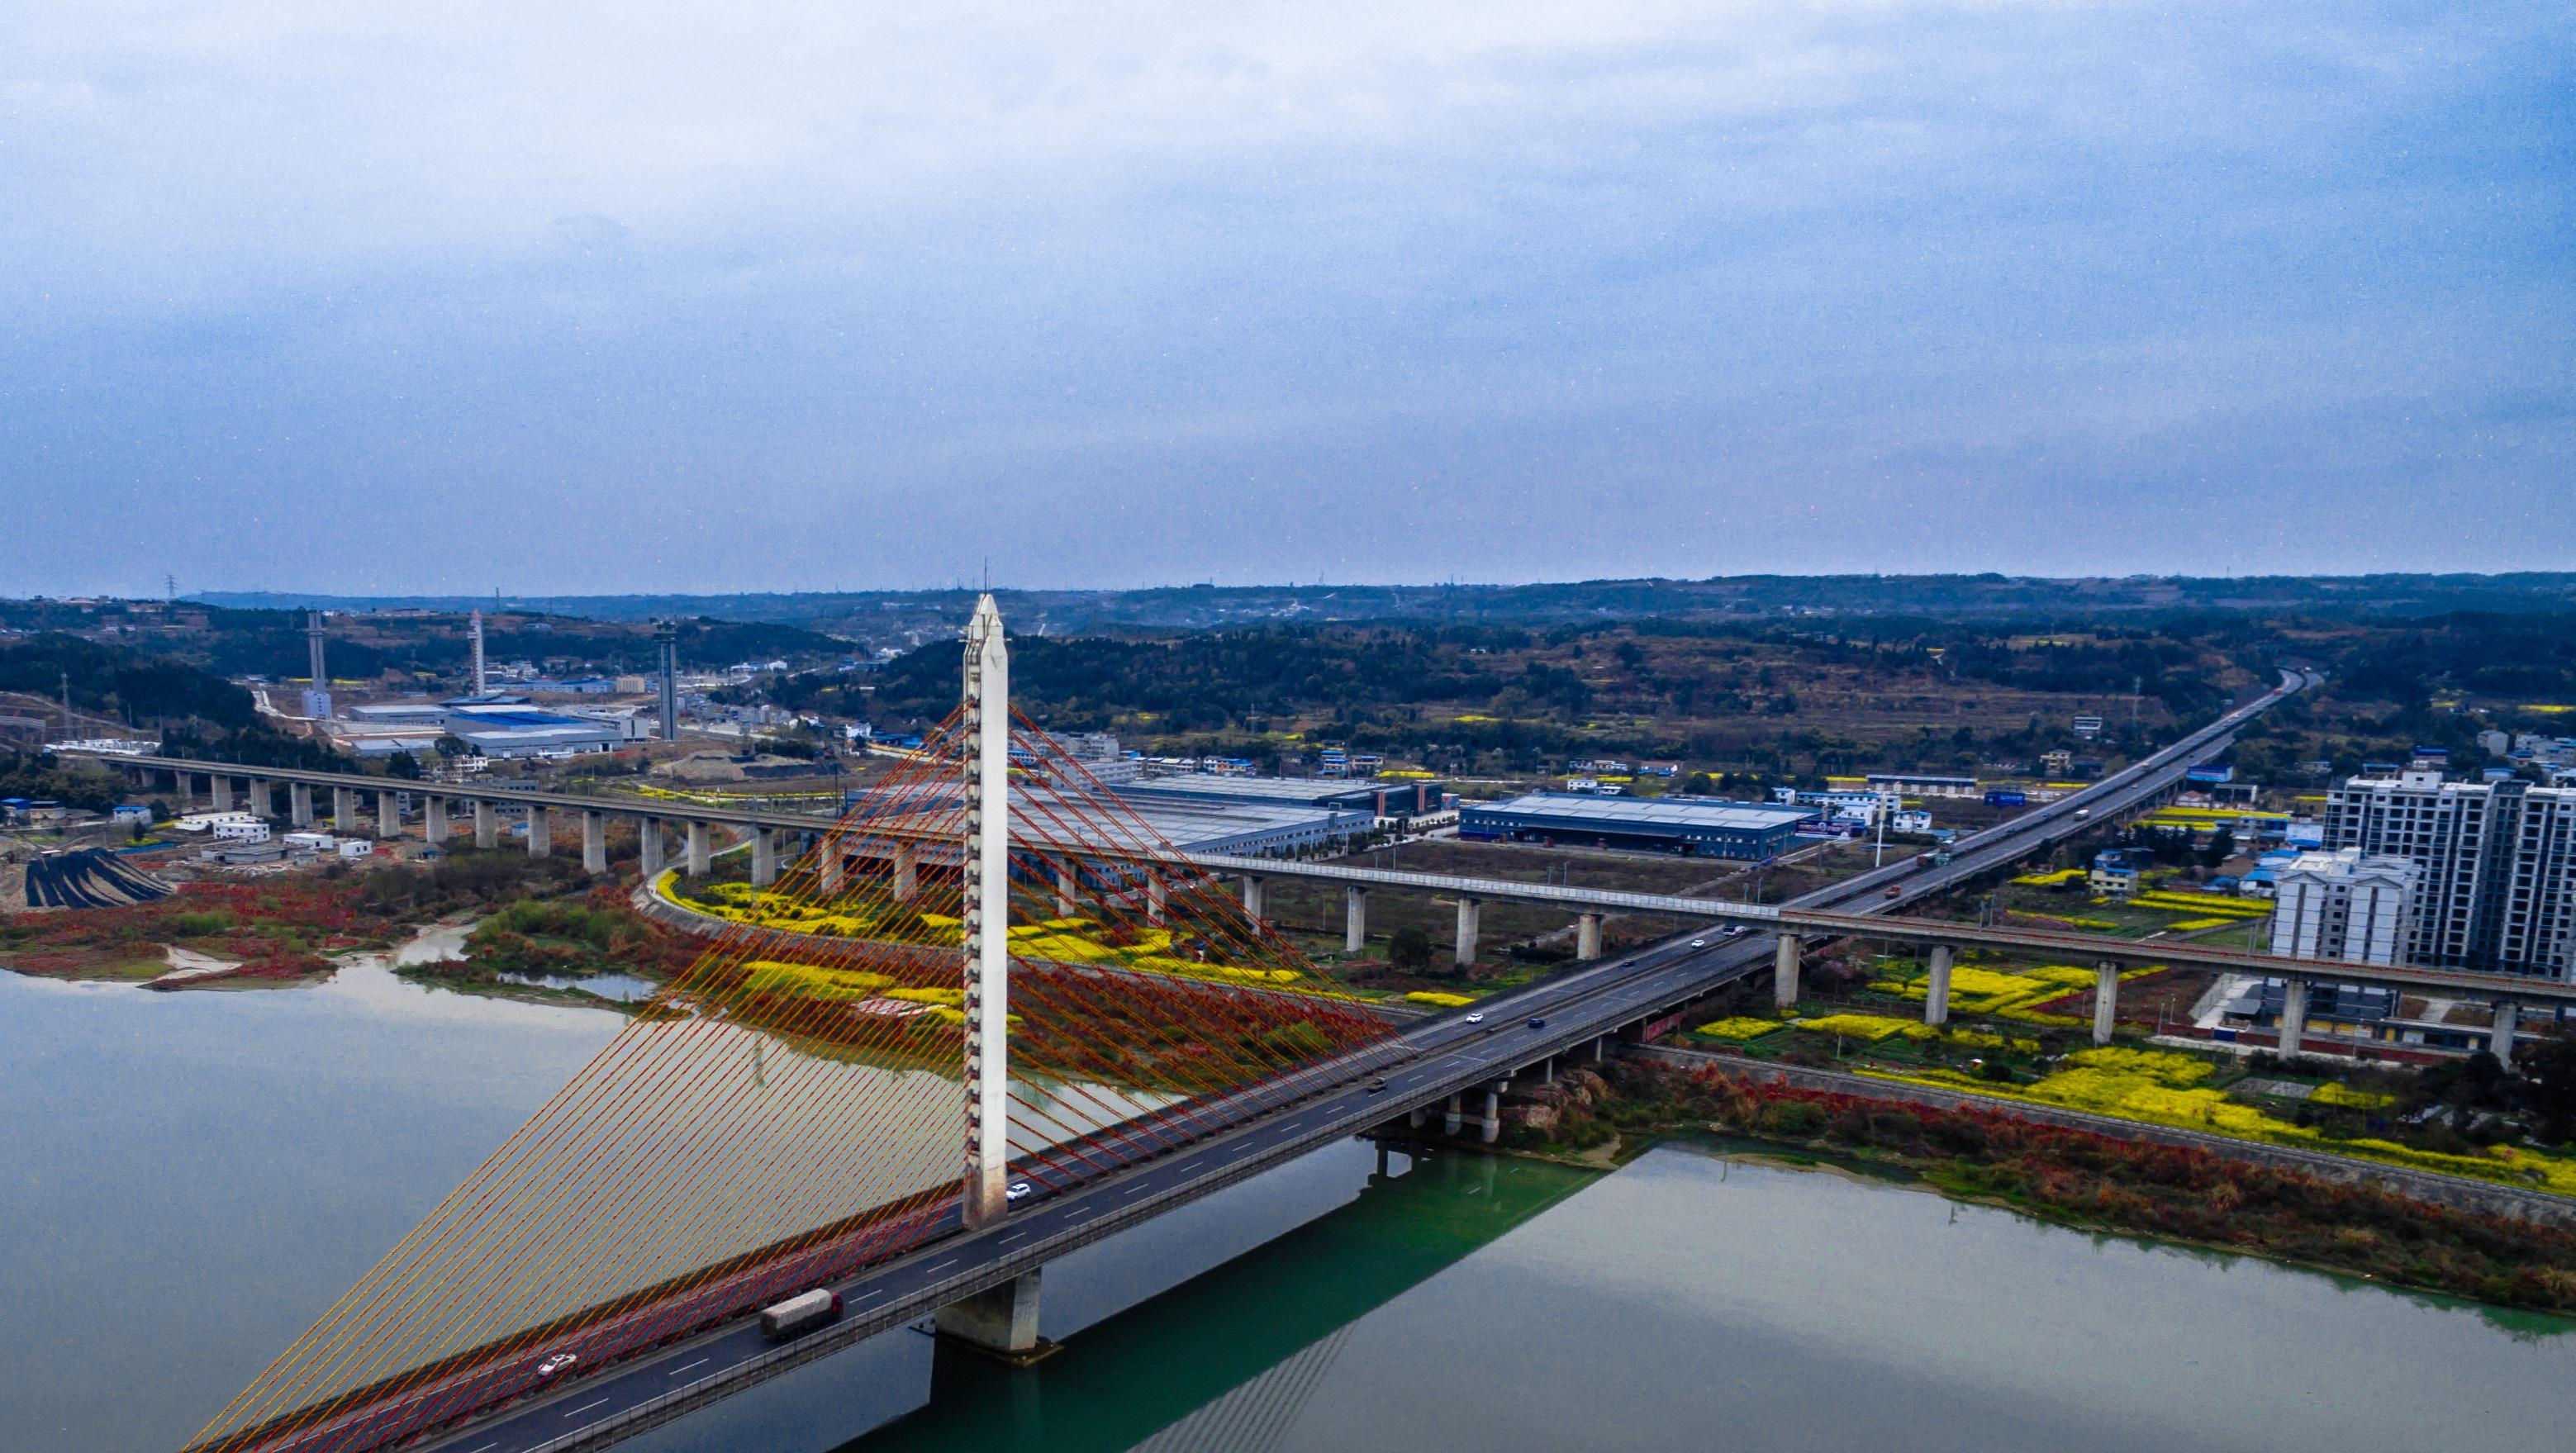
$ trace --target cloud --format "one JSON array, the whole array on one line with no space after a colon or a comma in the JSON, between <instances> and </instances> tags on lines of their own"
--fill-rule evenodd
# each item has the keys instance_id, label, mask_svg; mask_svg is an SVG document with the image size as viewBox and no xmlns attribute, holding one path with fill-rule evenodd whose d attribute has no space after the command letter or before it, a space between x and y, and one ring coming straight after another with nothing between
<instances>
[{"instance_id":1,"label":"cloud","mask_svg":"<svg viewBox=\"0 0 2576 1453\"><path fill-rule=\"evenodd\" d=\"M512 590L945 581L988 550L1050 583L1817 568L2238 568L2567 563L2559 535L2521 528L2568 485L2568 419L2527 405L2570 381L2564 15L2538 6L2431 16L2404 7L1988 4L972 6L865 14L827 5L330 7L277 0L198 13L93 5L29 15L0 68L0 236L0 493L115 502L110 516L35 514L36 548L0 566L0 589L106 588L136 524L207 585L488 586L493 520L531 525L556 547L506 562ZM392 513L436 547L395 557L278 550L277 529L352 530ZM2441 540L2355 536L2439 508L2458 526ZM2211 511L2260 525L2212 546Z\"/></svg>"}]
</instances>

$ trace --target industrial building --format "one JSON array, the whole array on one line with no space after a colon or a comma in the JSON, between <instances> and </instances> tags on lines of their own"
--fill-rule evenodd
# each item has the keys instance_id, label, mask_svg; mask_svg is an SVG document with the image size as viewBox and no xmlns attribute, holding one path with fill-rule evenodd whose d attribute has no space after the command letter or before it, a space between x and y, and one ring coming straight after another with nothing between
<instances>
[{"instance_id":1,"label":"industrial building","mask_svg":"<svg viewBox=\"0 0 2576 1453\"><path fill-rule=\"evenodd\" d=\"M1122 802L1162 840L1185 852L1255 856L1287 856L1336 849L1373 828L1375 819L1363 811L1324 807L1305 807L1259 802L1211 802L1187 800L1126 798Z\"/></svg>"},{"instance_id":2,"label":"industrial building","mask_svg":"<svg viewBox=\"0 0 2576 1453\"><path fill-rule=\"evenodd\" d=\"M1800 827L1819 819L1814 809L1696 797L1614 798L1574 794L1532 793L1495 803L1461 803L1458 832L1464 839L1640 849L1690 855L1756 860L1772 858L1793 846Z\"/></svg>"},{"instance_id":3,"label":"industrial building","mask_svg":"<svg viewBox=\"0 0 2576 1453\"><path fill-rule=\"evenodd\" d=\"M2576 789L2535 787L2525 782L2445 782L2439 766L2404 768L2394 776L2354 777L2329 790L2322 835L2326 849L2356 848L2365 858L2393 856L2412 860L2420 870L2404 961L2425 966L2535 975L2564 980L2576 974Z\"/></svg>"},{"instance_id":4,"label":"industrial building","mask_svg":"<svg viewBox=\"0 0 2576 1453\"><path fill-rule=\"evenodd\" d=\"M1184 773L1110 784L1122 798L1140 805L1147 802L1187 802L1259 805L1341 813L1357 812L1380 818L1407 818L1439 809L1442 795L1434 784L1422 781L1374 782L1348 779L1245 776Z\"/></svg>"},{"instance_id":5,"label":"industrial building","mask_svg":"<svg viewBox=\"0 0 2576 1453\"><path fill-rule=\"evenodd\" d=\"M509 758L614 751L630 739L631 721L608 720L515 706L478 706L457 708L444 717L443 731L467 743L479 756Z\"/></svg>"}]
</instances>

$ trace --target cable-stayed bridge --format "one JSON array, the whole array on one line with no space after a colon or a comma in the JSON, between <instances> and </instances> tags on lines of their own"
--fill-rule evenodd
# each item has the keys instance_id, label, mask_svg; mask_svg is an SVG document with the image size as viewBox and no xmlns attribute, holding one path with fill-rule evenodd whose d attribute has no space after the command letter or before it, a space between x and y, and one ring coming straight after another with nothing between
<instances>
[{"instance_id":1,"label":"cable-stayed bridge","mask_svg":"<svg viewBox=\"0 0 2576 1453\"><path fill-rule=\"evenodd\" d=\"M792 950L756 930L718 939L537 1115L201 1433L191 1452L347 1453L401 1445L486 1453L602 1447L927 1312L951 1335L1011 1356L1035 1351L1040 1271L1049 1260L1323 1145L1402 1116L1492 1125L1498 1091L1516 1074L1544 1073L1747 973L1795 970L1767 932L1701 945L1672 941L1485 1003L1482 1025L1454 1016L1399 1026L1337 993L1201 864L1169 849L1044 735L1009 715L1001 622L985 600L968 634L965 702L911 761L776 879L776 890L819 911ZM1865 875L1793 906L1877 911L2012 860L2082 816L2022 819L1969 842L1946 869ZM2295 681L2094 791L2106 809L2150 796ZM839 1293L839 1319L785 1343L766 1339L752 1313L816 1286ZM955 845L857 872L842 844L897 840Z\"/></svg>"}]
</instances>

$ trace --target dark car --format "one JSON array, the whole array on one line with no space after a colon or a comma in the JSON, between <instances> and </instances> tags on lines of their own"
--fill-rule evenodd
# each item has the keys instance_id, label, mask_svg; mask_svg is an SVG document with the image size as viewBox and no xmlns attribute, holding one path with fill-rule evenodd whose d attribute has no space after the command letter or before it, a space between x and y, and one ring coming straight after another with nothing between
<instances>
[{"instance_id":1,"label":"dark car","mask_svg":"<svg viewBox=\"0 0 2576 1453\"><path fill-rule=\"evenodd\" d=\"M1373 1095L1385 1091L1387 1087L1386 1081L1382 1077L1370 1081L1366 1087L1365 1093Z\"/></svg>"},{"instance_id":2,"label":"dark car","mask_svg":"<svg viewBox=\"0 0 2576 1453\"><path fill-rule=\"evenodd\" d=\"M1533 1017L1527 1020L1527 1027L1533 1030L1541 1029L1545 1026L1546 1020L1540 1017Z\"/></svg>"}]
</instances>

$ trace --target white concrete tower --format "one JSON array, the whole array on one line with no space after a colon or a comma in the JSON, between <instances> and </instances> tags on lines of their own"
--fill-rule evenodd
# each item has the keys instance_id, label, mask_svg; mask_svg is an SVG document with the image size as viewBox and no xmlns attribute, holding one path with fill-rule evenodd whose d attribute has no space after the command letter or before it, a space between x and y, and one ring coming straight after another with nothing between
<instances>
[{"instance_id":1,"label":"white concrete tower","mask_svg":"<svg viewBox=\"0 0 2576 1453\"><path fill-rule=\"evenodd\" d=\"M471 694L478 697L487 693L487 683L484 624L481 612L477 608L470 615Z\"/></svg>"},{"instance_id":2,"label":"white concrete tower","mask_svg":"<svg viewBox=\"0 0 2576 1453\"><path fill-rule=\"evenodd\" d=\"M967 1168L963 1190L963 1214L967 1225L988 1224L1005 1214L1008 1148L1008 941L1010 903L1008 836L1010 820L1008 659L1003 624L992 596L981 595L966 633L964 652L964 721L974 747L965 766L966 840L963 861L964 996L967 1105Z\"/></svg>"}]
</instances>

